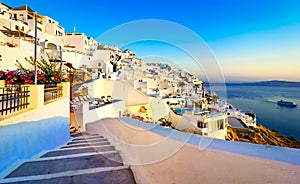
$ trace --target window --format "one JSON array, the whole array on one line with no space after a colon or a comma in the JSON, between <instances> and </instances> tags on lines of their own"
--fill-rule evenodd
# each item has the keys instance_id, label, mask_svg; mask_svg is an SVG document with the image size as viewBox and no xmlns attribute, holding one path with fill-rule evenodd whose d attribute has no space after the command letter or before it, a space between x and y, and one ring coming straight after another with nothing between
<instances>
[{"instance_id":1,"label":"window","mask_svg":"<svg viewBox=\"0 0 300 184\"><path fill-rule=\"evenodd\" d=\"M19 30L19 26L16 25L15 28L17 30Z\"/></svg>"},{"instance_id":2,"label":"window","mask_svg":"<svg viewBox=\"0 0 300 184\"><path fill-rule=\"evenodd\" d=\"M49 18L48 22L51 23L51 20Z\"/></svg>"},{"instance_id":3,"label":"window","mask_svg":"<svg viewBox=\"0 0 300 184\"><path fill-rule=\"evenodd\" d=\"M13 17L16 21L17 18L17 14L14 14Z\"/></svg>"},{"instance_id":4,"label":"window","mask_svg":"<svg viewBox=\"0 0 300 184\"><path fill-rule=\"evenodd\" d=\"M207 128L207 123L205 122L197 121L197 124L198 128Z\"/></svg>"},{"instance_id":5,"label":"window","mask_svg":"<svg viewBox=\"0 0 300 184\"><path fill-rule=\"evenodd\" d=\"M217 120L217 129L219 130L224 129L224 120L223 119L221 120Z\"/></svg>"}]
</instances>

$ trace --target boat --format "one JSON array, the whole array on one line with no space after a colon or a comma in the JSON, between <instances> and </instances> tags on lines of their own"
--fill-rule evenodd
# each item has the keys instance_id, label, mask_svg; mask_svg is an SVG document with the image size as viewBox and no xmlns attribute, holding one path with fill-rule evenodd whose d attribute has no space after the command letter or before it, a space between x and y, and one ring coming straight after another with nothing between
<instances>
[{"instance_id":1,"label":"boat","mask_svg":"<svg viewBox=\"0 0 300 184\"><path fill-rule=\"evenodd\" d=\"M293 102L285 101L281 100L276 103L281 106L295 107L297 106L297 104Z\"/></svg>"}]
</instances>

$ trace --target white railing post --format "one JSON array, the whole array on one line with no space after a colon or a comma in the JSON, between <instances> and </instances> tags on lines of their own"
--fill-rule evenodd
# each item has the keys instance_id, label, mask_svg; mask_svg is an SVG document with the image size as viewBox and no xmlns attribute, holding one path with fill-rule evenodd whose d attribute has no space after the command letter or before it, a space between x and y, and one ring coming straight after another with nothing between
<instances>
[{"instance_id":1,"label":"white railing post","mask_svg":"<svg viewBox=\"0 0 300 184\"><path fill-rule=\"evenodd\" d=\"M61 83L62 85L63 90L62 88L62 95L63 93L62 98L66 98L70 99L70 82L63 82Z\"/></svg>"},{"instance_id":2,"label":"white railing post","mask_svg":"<svg viewBox=\"0 0 300 184\"><path fill-rule=\"evenodd\" d=\"M30 90L29 95L30 95L29 100L29 108L39 108L43 106L44 106L44 85L29 85L29 92Z\"/></svg>"},{"instance_id":3,"label":"white railing post","mask_svg":"<svg viewBox=\"0 0 300 184\"><path fill-rule=\"evenodd\" d=\"M83 131L86 131L86 123L90 122L88 120L88 119L92 113L90 112L96 112L96 110L90 111L89 106L89 102L83 102L82 104L81 102L82 108L82 122L81 129L79 130Z\"/></svg>"}]
</instances>

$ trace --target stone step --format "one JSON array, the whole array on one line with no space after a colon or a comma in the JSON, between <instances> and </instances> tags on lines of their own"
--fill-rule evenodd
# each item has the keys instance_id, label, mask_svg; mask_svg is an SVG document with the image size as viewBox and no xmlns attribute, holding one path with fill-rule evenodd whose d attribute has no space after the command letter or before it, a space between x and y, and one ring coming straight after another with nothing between
<instances>
[{"instance_id":1,"label":"stone step","mask_svg":"<svg viewBox=\"0 0 300 184\"><path fill-rule=\"evenodd\" d=\"M95 145L91 146L91 145L79 147L72 147L68 148L70 147L62 148L61 148L57 150L53 150L53 151L64 150L69 150L80 149L89 148L98 149L99 147L99 149L112 146L113 145L108 144L110 145L99 145L93 146Z\"/></svg>"},{"instance_id":2,"label":"stone step","mask_svg":"<svg viewBox=\"0 0 300 184\"><path fill-rule=\"evenodd\" d=\"M100 139L92 139L86 140L72 141L68 143L67 144L67 145L71 145L83 143L92 143L103 142L107 142L108 140L104 138Z\"/></svg>"},{"instance_id":3,"label":"stone step","mask_svg":"<svg viewBox=\"0 0 300 184\"><path fill-rule=\"evenodd\" d=\"M97 134L88 133L84 132L78 132L80 133L76 133L70 134L71 139L72 138L76 138L91 137L102 137L102 138L104 137Z\"/></svg>"},{"instance_id":4,"label":"stone step","mask_svg":"<svg viewBox=\"0 0 300 184\"><path fill-rule=\"evenodd\" d=\"M105 138L102 136L98 136L100 135L96 136L95 135L93 136L84 136L76 138L71 138L73 142L74 141L88 140L95 139L101 139Z\"/></svg>"},{"instance_id":5,"label":"stone step","mask_svg":"<svg viewBox=\"0 0 300 184\"><path fill-rule=\"evenodd\" d=\"M44 183L48 184L65 183L80 184L113 183L117 184L122 183L136 183L132 171L128 166L124 166L122 159L118 151L116 151L114 146L110 145L110 142L102 136L83 132L81 133L72 133L70 141L65 145L58 149L47 152L39 158L30 159L30 160L22 164L3 179L0 183L29 184L37 184Z\"/></svg>"},{"instance_id":6,"label":"stone step","mask_svg":"<svg viewBox=\"0 0 300 184\"><path fill-rule=\"evenodd\" d=\"M68 148L84 147L86 147L99 146L110 145L110 142L106 141L107 142L92 143L81 143L73 145L68 145L61 147L61 149Z\"/></svg>"},{"instance_id":7,"label":"stone step","mask_svg":"<svg viewBox=\"0 0 300 184\"><path fill-rule=\"evenodd\" d=\"M20 184L56 184L60 183L65 184L65 183L80 184L90 184L107 183L114 184L125 183L132 184L136 183L132 171L126 166L120 166L116 167L106 167L81 170L57 173L53 174L39 175L27 177L21 177L4 179L1 183Z\"/></svg>"},{"instance_id":8,"label":"stone step","mask_svg":"<svg viewBox=\"0 0 300 184\"><path fill-rule=\"evenodd\" d=\"M91 147L87 147L78 149L73 149L61 150L51 151L41 156L41 158L48 157L52 157L63 156L75 154L87 153L96 152L102 152L113 151L115 150L114 146L107 146L105 147L99 147L95 148Z\"/></svg>"},{"instance_id":9,"label":"stone step","mask_svg":"<svg viewBox=\"0 0 300 184\"><path fill-rule=\"evenodd\" d=\"M92 168L107 167L117 167L123 165L122 160L119 154L115 152L116 153L99 154L84 156L69 158L70 157L60 159L54 158L56 159L31 161L24 163L11 173L7 176L5 178L19 177L28 176L40 175L51 174L70 171L88 169Z\"/></svg>"}]
</instances>

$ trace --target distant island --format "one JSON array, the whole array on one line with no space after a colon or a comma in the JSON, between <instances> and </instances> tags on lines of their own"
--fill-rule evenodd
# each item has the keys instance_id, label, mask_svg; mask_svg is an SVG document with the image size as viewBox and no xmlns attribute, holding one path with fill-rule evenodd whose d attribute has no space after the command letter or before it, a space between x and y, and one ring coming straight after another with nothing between
<instances>
[{"instance_id":1,"label":"distant island","mask_svg":"<svg viewBox=\"0 0 300 184\"><path fill-rule=\"evenodd\" d=\"M273 81L268 81L252 82L235 83L226 83L226 85L231 86L271 86L288 87L300 87L300 82L281 81L279 80L271 80Z\"/></svg>"}]
</instances>

